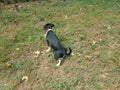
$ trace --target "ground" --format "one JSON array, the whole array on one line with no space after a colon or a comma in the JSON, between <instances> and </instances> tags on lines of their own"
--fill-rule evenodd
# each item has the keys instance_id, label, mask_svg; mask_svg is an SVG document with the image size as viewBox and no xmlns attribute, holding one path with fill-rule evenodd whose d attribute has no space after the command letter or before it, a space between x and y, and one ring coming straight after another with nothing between
<instances>
[{"instance_id":1,"label":"ground","mask_svg":"<svg viewBox=\"0 0 120 90\"><path fill-rule=\"evenodd\" d=\"M18 4L19 13L15 10L14 5L2 5L1 3L0 10L0 70L0 90L120 90L120 1L118 0L57 0L52 0L50 1L47 0L39 2L19 3ZM60 67L56 67L56 62L53 57L53 52L46 53L47 46L45 40L43 26L45 24L49 22L55 24L54 32L56 33L64 47L71 47L75 56L66 57L63 63ZM36 56L35 54L36 50L40 52L39 56Z\"/></svg>"}]
</instances>

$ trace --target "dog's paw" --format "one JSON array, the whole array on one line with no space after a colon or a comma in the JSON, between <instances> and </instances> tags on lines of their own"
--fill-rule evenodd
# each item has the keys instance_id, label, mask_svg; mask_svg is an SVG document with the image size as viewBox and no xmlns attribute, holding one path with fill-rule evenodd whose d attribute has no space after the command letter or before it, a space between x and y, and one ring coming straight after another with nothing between
<instances>
[{"instance_id":1,"label":"dog's paw","mask_svg":"<svg viewBox=\"0 0 120 90\"><path fill-rule=\"evenodd\" d=\"M47 53L51 51L47 49L46 51Z\"/></svg>"},{"instance_id":2,"label":"dog's paw","mask_svg":"<svg viewBox=\"0 0 120 90\"><path fill-rule=\"evenodd\" d=\"M60 65L60 63L56 64L57 67L61 66Z\"/></svg>"},{"instance_id":3,"label":"dog's paw","mask_svg":"<svg viewBox=\"0 0 120 90\"><path fill-rule=\"evenodd\" d=\"M57 67L60 66L63 58L62 58L58 60L58 64L56 64Z\"/></svg>"},{"instance_id":4,"label":"dog's paw","mask_svg":"<svg viewBox=\"0 0 120 90\"><path fill-rule=\"evenodd\" d=\"M46 51L46 52L50 52L51 48L49 47Z\"/></svg>"}]
</instances>

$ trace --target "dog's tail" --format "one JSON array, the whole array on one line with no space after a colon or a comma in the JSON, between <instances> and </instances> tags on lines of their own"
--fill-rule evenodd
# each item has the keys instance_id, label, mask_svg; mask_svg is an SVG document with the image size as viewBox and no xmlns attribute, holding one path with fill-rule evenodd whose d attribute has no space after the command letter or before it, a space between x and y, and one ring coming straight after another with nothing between
<instances>
[{"instance_id":1,"label":"dog's tail","mask_svg":"<svg viewBox=\"0 0 120 90\"><path fill-rule=\"evenodd\" d=\"M66 56L67 55L71 55L72 51L72 49L71 48L67 48Z\"/></svg>"}]
</instances>

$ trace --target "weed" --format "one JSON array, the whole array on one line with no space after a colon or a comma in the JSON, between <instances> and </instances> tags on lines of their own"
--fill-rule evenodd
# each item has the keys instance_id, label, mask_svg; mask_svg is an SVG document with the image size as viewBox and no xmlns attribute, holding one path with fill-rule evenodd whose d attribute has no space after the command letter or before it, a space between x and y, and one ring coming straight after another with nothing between
<instances>
[{"instance_id":1,"label":"weed","mask_svg":"<svg viewBox=\"0 0 120 90\"><path fill-rule=\"evenodd\" d=\"M15 44L11 41L7 39L1 39L0 42L0 50L1 58L0 63L2 61L3 62L7 62L9 60L10 56L9 54L11 49L14 45ZM7 56L5 55L8 54Z\"/></svg>"},{"instance_id":2,"label":"weed","mask_svg":"<svg viewBox=\"0 0 120 90\"><path fill-rule=\"evenodd\" d=\"M104 38L103 41L104 44L109 44L110 43L110 39L106 38Z\"/></svg>"},{"instance_id":3,"label":"weed","mask_svg":"<svg viewBox=\"0 0 120 90\"><path fill-rule=\"evenodd\" d=\"M52 89L55 90L57 89L60 90L66 86L64 82L59 82L59 81L55 83L53 83L52 87L53 85Z\"/></svg>"},{"instance_id":4,"label":"weed","mask_svg":"<svg viewBox=\"0 0 120 90\"><path fill-rule=\"evenodd\" d=\"M78 82L78 78L73 78L70 82L70 86L76 86L76 85Z\"/></svg>"},{"instance_id":5,"label":"weed","mask_svg":"<svg viewBox=\"0 0 120 90\"><path fill-rule=\"evenodd\" d=\"M120 44L120 37L118 37L118 41Z\"/></svg>"},{"instance_id":6,"label":"weed","mask_svg":"<svg viewBox=\"0 0 120 90\"><path fill-rule=\"evenodd\" d=\"M30 60L28 61L18 60L12 64L11 71L15 71L19 70L23 71L22 70L27 72L31 72L32 70L32 68L34 68L34 63ZM32 67L30 67L31 65ZM30 68L27 68L28 67Z\"/></svg>"},{"instance_id":7,"label":"weed","mask_svg":"<svg viewBox=\"0 0 120 90\"><path fill-rule=\"evenodd\" d=\"M90 83L91 87L95 87L93 88L99 89L100 87L99 82L99 78L95 76L92 76L90 79Z\"/></svg>"},{"instance_id":8,"label":"weed","mask_svg":"<svg viewBox=\"0 0 120 90\"><path fill-rule=\"evenodd\" d=\"M96 47L97 48L98 45L96 44L92 45L91 44L91 48L93 51Z\"/></svg>"}]
</instances>

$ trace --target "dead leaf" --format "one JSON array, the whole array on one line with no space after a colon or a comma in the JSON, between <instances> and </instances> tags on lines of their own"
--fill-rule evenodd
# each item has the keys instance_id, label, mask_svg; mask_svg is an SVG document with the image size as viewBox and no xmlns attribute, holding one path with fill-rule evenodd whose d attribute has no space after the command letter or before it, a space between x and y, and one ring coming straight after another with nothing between
<instances>
[{"instance_id":1,"label":"dead leaf","mask_svg":"<svg viewBox=\"0 0 120 90\"><path fill-rule=\"evenodd\" d=\"M20 48L16 48L17 51L21 49Z\"/></svg>"},{"instance_id":2,"label":"dead leaf","mask_svg":"<svg viewBox=\"0 0 120 90\"><path fill-rule=\"evenodd\" d=\"M109 26L106 28L109 30L112 28Z\"/></svg>"},{"instance_id":3,"label":"dead leaf","mask_svg":"<svg viewBox=\"0 0 120 90\"><path fill-rule=\"evenodd\" d=\"M96 41L93 40L92 43L92 45L96 44Z\"/></svg>"},{"instance_id":4,"label":"dead leaf","mask_svg":"<svg viewBox=\"0 0 120 90\"><path fill-rule=\"evenodd\" d=\"M23 76L22 79L22 81L28 81L28 76Z\"/></svg>"},{"instance_id":5,"label":"dead leaf","mask_svg":"<svg viewBox=\"0 0 120 90\"><path fill-rule=\"evenodd\" d=\"M88 59L92 57L92 56L87 55L83 56Z\"/></svg>"},{"instance_id":6,"label":"dead leaf","mask_svg":"<svg viewBox=\"0 0 120 90\"><path fill-rule=\"evenodd\" d=\"M102 74L102 77L105 78L106 78L106 75Z\"/></svg>"},{"instance_id":7,"label":"dead leaf","mask_svg":"<svg viewBox=\"0 0 120 90\"><path fill-rule=\"evenodd\" d=\"M119 82L115 82L114 84L114 88L116 89L113 90L119 90L117 88L119 84L117 83Z\"/></svg>"},{"instance_id":8,"label":"dead leaf","mask_svg":"<svg viewBox=\"0 0 120 90\"><path fill-rule=\"evenodd\" d=\"M103 39L99 39L100 43L102 40Z\"/></svg>"},{"instance_id":9,"label":"dead leaf","mask_svg":"<svg viewBox=\"0 0 120 90\"><path fill-rule=\"evenodd\" d=\"M118 63L118 66L120 66L120 60Z\"/></svg>"},{"instance_id":10,"label":"dead leaf","mask_svg":"<svg viewBox=\"0 0 120 90\"><path fill-rule=\"evenodd\" d=\"M40 50L40 54L44 54L46 52L44 50Z\"/></svg>"},{"instance_id":11,"label":"dead leaf","mask_svg":"<svg viewBox=\"0 0 120 90\"><path fill-rule=\"evenodd\" d=\"M79 53L75 54L80 57L83 56Z\"/></svg>"},{"instance_id":12,"label":"dead leaf","mask_svg":"<svg viewBox=\"0 0 120 90\"><path fill-rule=\"evenodd\" d=\"M113 39L114 39L114 37L110 37Z\"/></svg>"},{"instance_id":13,"label":"dead leaf","mask_svg":"<svg viewBox=\"0 0 120 90\"><path fill-rule=\"evenodd\" d=\"M40 51L35 51L35 54L38 55L40 54Z\"/></svg>"},{"instance_id":14,"label":"dead leaf","mask_svg":"<svg viewBox=\"0 0 120 90\"><path fill-rule=\"evenodd\" d=\"M12 64L7 62L6 64L8 68L12 66Z\"/></svg>"},{"instance_id":15,"label":"dead leaf","mask_svg":"<svg viewBox=\"0 0 120 90\"><path fill-rule=\"evenodd\" d=\"M35 52L35 56L33 57L37 57L41 54L44 54L46 52L43 50L38 50L36 51Z\"/></svg>"},{"instance_id":16,"label":"dead leaf","mask_svg":"<svg viewBox=\"0 0 120 90\"><path fill-rule=\"evenodd\" d=\"M40 55L40 51L35 51L35 56L33 57L38 57Z\"/></svg>"},{"instance_id":17,"label":"dead leaf","mask_svg":"<svg viewBox=\"0 0 120 90\"><path fill-rule=\"evenodd\" d=\"M101 74L102 78L107 78L109 74L110 73L105 73L107 72L103 73L102 76Z\"/></svg>"},{"instance_id":18,"label":"dead leaf","mask_svg":"<svg viewBox=\"0 0 120 90\"><path fill-rule=\"evenodd\" d=\"M65 19L68 19L68 15L65 15Z\"/></svg>"}]
</instances>

